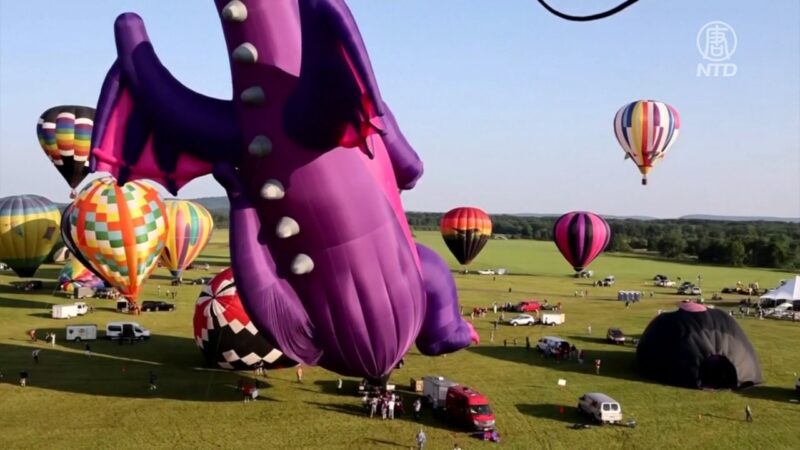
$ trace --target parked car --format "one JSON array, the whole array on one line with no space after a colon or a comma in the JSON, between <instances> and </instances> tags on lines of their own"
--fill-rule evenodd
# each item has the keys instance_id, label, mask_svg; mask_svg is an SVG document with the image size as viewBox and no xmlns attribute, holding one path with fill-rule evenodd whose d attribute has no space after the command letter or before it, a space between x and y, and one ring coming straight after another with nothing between
<instances>
[{"instance_id":1,"label":"parked car","mask_svg":"<svg viewBox=\"0 0 800 450\"><path fill-rule=\"evenodd\" d=\"M522 325L526 325L530 326L535 324L536 320L534 317L528 314L522 314L508 321L509 325L515 326Z\"/></svg>"},{"instance_id":2,"label":"parked car","mask_svg":"<svg viewBox=\"0 0 800 450\"><path fill-rule=\"evenodd\" d=\"M539 311L541 308L541 304L537 301L523 301L518 303L515 309L518 312L528 312Z\"/></svg>"},{"instance_id":3,"label":"parked car","mask_svg":"<svg viewBox=\"0 0 800 450\"><path fill-rule=\"evenodd\" d=\"M607 340L614 343L619 344L624 344L626 340L625 336L621 329L617 328L609 328L607 332Z\"/></svg>"},{"instance_id":4,"label":"parked car","mask_svg":"<svg viewBox=\"0 0 800 450\"><path fill-rule=\"evenodd\" d=\"M692 284L687 284L689 285L683 285L679 288L678 289L678 294L681 295L701 295L702 293L702 289Z\"/></svg>"},{"instance_id":5,"label":"parked car","mask_svg":"<svg viewBox=\"0 0 800 450\"><path fill-rule=\"evenodd\" d=\"M590 278L594 276L594 272L591 270L584 269L579 272L575 273L575 277L578 278Z\"/></svg>"},{"instance_id":6,"label":"parked car","mask_svg":"<svg viewBox=\"0 0 800 450\"><path fill-rule=\"evenodd\" d=\"M206 285L210 283L211 282L211 278L209 277L202 277L193 281L192 284L197 285Z\"/></svg>"},{"instance_id":7,"label":"parked car","mask_svg":"<svg viewBox=\"0 0 800 450\"><path fill-rule=\"evenodd\" d=\"M112 340L120 339L137 340L145 340L150 338L150 331L142 327L136 322L111 322L107 324L105 338Z\"/></svg>"},{"instance_id":8,"label":"parked car","mask_svg":"<svg viewBox=\"0 0 800 450\"><path fill-rule=\"evenodd\" d=\"M552 350L557 349L568 343L567 341L559 337L551 336L546 336L539 339L537 343L537 350L546 353L552 352Z\"/></svg>"},{"instance_id":9,"label":"parked car","mask_svg":"<svg viewBox=\"0 0 800 450\"><path fill-rule=\"evenodd\" d=\"M579 411L590 416L599 423L622 423L622 410L620 404L608 395L600 393L587 393L580 397L577 407Z\"/></svg>"},{"instance_id":10,"label":"parked car","mask_svg":"<svg viewBox=\"0 0 800 450\"><path fill-rule=\"evenodd\" d=\"M663 279L654 282L654 285L660 287L674 287L676 283L673 281L667 279Z\"/></svg>"},{"instance_id":11,"label":"parked car","mask_svg":"<svg viewBox=\"0 0 800 450\"><path fill-rule=\"evenodd\" d=\"M656 281L667 280L669 279L666 275L658 274L654 276L653 280Z\"/></svg>"},{"instance_id":12,"label":"parked car","mask_svg":"<svg viewBox=\"0 0 800 450\"><path fill-rule=\"evenodd\" d=\"M605 287L612 286L615 282L615 278L613 275L609 275L599 282L601 286L607 286Z\"/></svg>"},{"instance_id":13,"label":"parked car","mask_svg":"<svg viewBox=\"0 0 800 450\"><path fill-rule=\"evenodd\" d=\"M174 304L163 301L148 300L141 303L141 311L145 312L152 311L175 311L175 306Z\"/></svg>"}]
</instances>

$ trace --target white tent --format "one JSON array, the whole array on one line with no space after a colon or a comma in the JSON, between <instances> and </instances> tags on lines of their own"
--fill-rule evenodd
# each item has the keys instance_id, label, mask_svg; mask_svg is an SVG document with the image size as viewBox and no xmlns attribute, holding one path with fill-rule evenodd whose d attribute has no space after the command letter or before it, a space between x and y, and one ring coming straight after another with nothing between
<instances>
[{"instance_id":1,"label":"white tent","mask_svg":"<svg viewBox=\"0 0 800 450\"><path fill-rule=\"evenodd\" d=\"M786 283L779 287L769 291L759 298L762 300L780 300L791 301L800 300L800 276L795 276L794 278L787 281Z\"/></svg>"}]
</instances>

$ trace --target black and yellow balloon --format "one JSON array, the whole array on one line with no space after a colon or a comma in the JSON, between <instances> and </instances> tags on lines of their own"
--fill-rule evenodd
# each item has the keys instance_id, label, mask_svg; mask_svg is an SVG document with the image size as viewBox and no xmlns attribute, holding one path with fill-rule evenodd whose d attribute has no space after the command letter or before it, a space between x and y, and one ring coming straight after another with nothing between
<instances>
[{"instance_id":1,"label":"black and yellow balloon","mask_svg":"<svg viewBox=\"0 0 800 450\"><path fill-rule=\"evenodd\" d=\"M32 277L38 268L48 255L59 238L61 214L56 205L46 198L35 195L21 195L0 198L0 261L5 262L19 277Z\"/></svg>"},{"instance_id":2,"label":"black and yellow balloon","mask_svg":"<svg viewBox=\"0 0 800 450\"><path fill-rule=\"evenodd\" d=\"M440 223L440 230L445 243L458 261L463 265L469 264L481 251L491 236L492 230L491 218L482 209L471 207L458 207L446 213Z\"/></svg>"}]
</instances>

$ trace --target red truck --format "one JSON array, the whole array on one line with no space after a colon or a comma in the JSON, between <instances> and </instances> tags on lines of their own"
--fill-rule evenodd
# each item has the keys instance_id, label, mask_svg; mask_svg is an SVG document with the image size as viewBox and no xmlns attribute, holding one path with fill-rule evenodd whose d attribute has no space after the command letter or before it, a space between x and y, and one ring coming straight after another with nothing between
<instances>
[{"instance_id":1,"label":"red truck","mask_svg":"<svg viewBox=\"0 0 800 450\"><path fill-rule=\"evenodd\" d=\"M521 301L516 307L517 312L532 312L541 310L541 305L538 301L532 300Z\"/></svg>"},{"instance_id":2,"label":"red truck","mask_svg":"<svg viewBox=\"0 0 800 450\"><path fill-rule=\"evenodd\" d=\"M495 426L495 417L490 407L487 397L472 389L440 376L424 376L423 381L423 394L426 400L432 407L436 413L451 421L467 428L481 431L494 430Z\"/></svg>"},{"instance_id":3,"label":"red truck","mask_svg":"<svg viewBox=\"0 0 800 450\"><path fill-rule=\"evenodd\" d=\"M459 385L448 387L445 407L448 418L465 427L481 431L490 431L495 429L495 417L490 407L488 398L482 394L466 386Z\"/></svg>"}]
</instances>

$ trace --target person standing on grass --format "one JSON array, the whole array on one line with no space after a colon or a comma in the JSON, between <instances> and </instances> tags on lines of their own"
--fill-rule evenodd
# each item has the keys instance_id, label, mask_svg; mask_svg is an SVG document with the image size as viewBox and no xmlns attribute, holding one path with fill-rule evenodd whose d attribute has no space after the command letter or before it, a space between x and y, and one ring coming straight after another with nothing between
<instances>
[{"instance_id":1,"label":"person standing on grass","mask_svg":"<svg viewBox=\"0 0 800 450\"><path fill-rule=\"evenodd\" d=\"M417 447L418 450L423 450L425 442L426 442L426 436L422 428L416 435Z\"/></svg>"},{"instance_id":2,"label":"person standing on grass","mask_svg":"<svg viewBox=\"0 0 800 450\"><path fill-rule=\"evenodd\" d=\"M85 346L85 354L87 357L91 357L91 348L89 343L86 343Z\"/></svg>"},{"instance_id":3,"label":"person standing on grass","mask_svg":"<svg viewBox=\"0 0 800 450\"><path fill-rule=\"evenodd\" d=\"M20 386L22 387L26 387L27 382L28 374L26 370L24 370L20 372Z\"/></svg>"},{"instance_id":4,"label":"person standing on grass","mask_svg":"<svg viewBox=\"0 0 800 450\"><path fill-rule=\"evenodd\" d=\"M388 408L388 418L391 420L395 419L394 418L394 414L396 402L394 398L394 395L391 395L388 400L387 404Z\"/></svg>"},{"instance_id":5,"label":"person standing on grass","mask_svg":"<svg viewBox=\"0 0 800 450\"><path fill-rule=\"evenodd\" d=\"M39 357L40 349L37 349L32 352L32 357L36 365L37 364L39 363Z\"/></svg>"},{"instance_id":6,"label":"person standing on grass","mask_svg":"<svg viewBox=\"0 0 800 450\"><path fill-rule=\"evenodd\" d=\"M753 422L752 410L749 404L747 404L745 408L745 413L746 421L749 422Z\"/></svg>"},{"instance_id":7,"label":"person standing on grass","mask_svg":"<svg viewBox=\"0 0 800 450\"><path fill-rule=\"evenodd\" d=\"M592 327L590 323L587 326L587 335L591 336L592 332Z\"/></svg>"},{"instance_id":8,"label":"person standing on grass","mask_svg":"<svg viewBox=\"0 0 800 450\"><path fill-rule=\"evenodd\" d=\"M600 359L597 359L593 362L595 362L595 367L596 375L600 375L601 361Z\"/></svg>"},{"instance_id":9,"label":"person standing on grass","mask_svg":"<svg viewBox=\"0 0 800 450\"><path fill-rule=\"evenodd\" d=\"M413 406L415 418L416 421L419 421L421 417L421 410L422 404L421 400L418 398L414 401Z\"/></svg>"},{"instance_id":10,"label":"person standing on grass","mask_svg":"<svg viewBox=\"0 0 800 450\"><path fill-rule=\"evenodd\" d=\"M338 378L337 383L337 392L341 393L341 392L343 385L343 380L340 378Z\"/></svg>"},{"instance_id":11,"label":"person standing on grass","mask_svg":"<svg viewBox=\"0 0 800 450\"><path fill-rule=\"evenodd\" d=\"M298 383L302 383L303 371L302 365L298 365L296 371L296 378Z\"/></svg>"},{"instance_id":12,"label":"person standing on grass","mask_svg":"<svg viewBox=\"0 0 800 450\"><path fill-rule=\"evenodd\" d=\"M149 372L149 390L155 390L157 389L156 382L156 376L152 370L150 371Z\"/></svg>"},{"instance_id":13,"label":"person standing on grass","mask_svg":"<svg viewBox=\"0 0 800 450\"><path fill-rule=\"evenodd\" d=\"M377 411L378 403L378 398L374 396L370 399L370 418L374 417Z\"/></svg>"}]
</instances>

